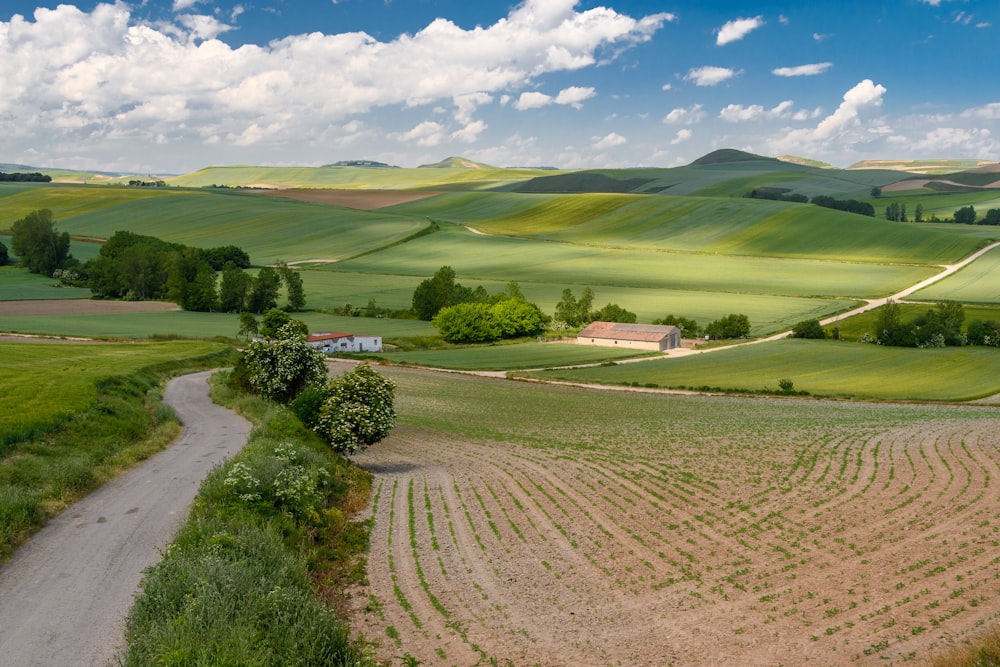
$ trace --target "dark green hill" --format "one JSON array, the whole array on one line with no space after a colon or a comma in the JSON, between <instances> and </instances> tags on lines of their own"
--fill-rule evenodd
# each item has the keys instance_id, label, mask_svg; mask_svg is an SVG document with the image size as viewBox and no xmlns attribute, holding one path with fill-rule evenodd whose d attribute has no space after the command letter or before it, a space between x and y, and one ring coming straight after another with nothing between
<instances>
[{"instance_id":1,"label":"dark green hill","mask_svg":"<svg viewBox=\"0 0 1000 667\"><path fill-rule=\"evenodd\" d=\"M719 149L697 159L692 162L690 166L698 166L742 162L763 161L771 163L779 163L780 161L774 158L770 158L734 149Z\"/></svg>"}]
</instances>

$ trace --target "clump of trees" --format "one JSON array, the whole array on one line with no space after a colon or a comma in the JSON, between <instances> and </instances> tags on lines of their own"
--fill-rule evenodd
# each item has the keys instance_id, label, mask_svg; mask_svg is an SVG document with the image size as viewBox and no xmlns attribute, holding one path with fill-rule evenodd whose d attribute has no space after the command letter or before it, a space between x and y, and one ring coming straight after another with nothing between
<instances>
[{"instance_id":1,"label":"clump of trees","mask_svg":"<svg viewBox=\"0 0 1000 667\"><path fill-rule=\"evenodd\" d=\"M444 340L450 343L482 343L542 334L550 320L537 305L527 300L521 292L516 282L512 281L508 285L506 291L489 296L484 300L464 302L442 308L432 320Z\"/></svg>"},{"instance_id":2,"label":"clump of trees","mask_svg":"<svg viewBox=\"0 0 1000 667\"><path fill-rule=\"evenodd\" d=\"M745 338L749 337L751 326L748 316L744 314L738 314L734 313L725 316L706 325L703 331L706 336L712 339L728 339Z\"/></svg>"},{"instance_id":3,"label":"clump of trees","mask_svg":"<svg viewBox=\"0 0 1000 667\"><path fill-rule=\"evenodd\" d=\"M825 339L827 335L819 320L814 318L802 321L793 326L791 337L795 338L812 339Z\"/></svg>"},{"instance_id":4,"label":"clump of trees","mask_svg":"<svg viewBox=\"0 0 1000 667\"><path fill-rule=\"evenodd\" d=\"M0 266L6 265L9 261L9 254L7 246L0 240Z\"/></svg>"},{"instance_id":5,"label":"clump of trees","mask_svg":"<svg viewBox=\"0 0 1000 667\"><path fill-rule=\"evenodd\" d=\"M748 198L782 201L797 203L808 203L808 197L802 194L796 193L790 193L786 188L768 187L760 187L752 190L744 196Z\"/></svg>"},{"instance_id":6,"label":"clump of trees","mask_svg":"<svg viewBox=\"0 0 1000 667\"><path fill-rule=\"evenodd\" d=\"M875 209L870 203L858 201L854 199L844 200L839 200L827 195L816 195L810 201L812 204L823 207L871 217L875 217Z\"/></svg>"},{"instance_id":7,"label":"clump of trees","mask_svg":"<svg viewBox=\"0 0 1000 667\"><path fill-rule=\"evenodd\" d=\"M866 339L881 345L926 348L965 345L969 339L962 329L964 318L963 304L941 300L933 307L909 322L902 322L899 304L890 299L879 311L875 326L875 335Z\"/></svg>"},{"instance_id":8,"label":"clump of trees","mask_svg":"<svg viewBox=\"0 0 1000 667\"><path fill-rule=\"evenodd\" d=\"M594 293L590 286L583 289L579 300L575 297L571 289L567 288L563 290L560 301L556 305L554 320L561 323L568 328L578 328L595 321L626 323L635 323L637 319L636 314L623 308L617 304L609 303L597 310L593 309Z\"/></svg>"},{"instance_id":9,"label":"clump of trees","mask_svg":"<svg viewBox=\"0 0 1000 667\"><path fill-rule=\"evenodd\" d=\"M21 264L31 272L51 276L55 270L74 267L79 264L70 254L70 235L66 232L56 232L54 219L51 209L39 209L31 212L23 218L13 222L11 242L13 251L18 257Z\"/></svg>"},{"instance_id":10,"label":"clump of trees","mask_svg":"<svg viewBox=\"0 0 1000 667\"><path fill-rule=\"evenodd\" d=\"M28 173L8 173L0 172L0 182L51 182L51 176L45 175L38 172Z\"/></svg>"}]
</instances>

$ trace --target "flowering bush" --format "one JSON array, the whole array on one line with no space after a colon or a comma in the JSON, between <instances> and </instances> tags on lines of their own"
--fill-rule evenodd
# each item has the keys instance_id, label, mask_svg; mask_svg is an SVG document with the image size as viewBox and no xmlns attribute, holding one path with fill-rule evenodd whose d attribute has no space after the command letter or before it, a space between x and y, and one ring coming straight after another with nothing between
<instances>
[{"instance_id":1,"label":"flowering bush","mask_svg":"<svg viewBox=\"0 0 1000 667\"><path fill-rule=\"evenodd\" d=\"M331 477L325 467L319 466L290 443L278 443L271 452L260 452L235 463L229 468L223 483L237 501L245 504L271 507L290 515L299 521L311 524L319 522L325 494L330 489Z\"/></svg>"},{"instance_id":2,"label":"flowering bush","mask_svg":"<svg viewBox=\"0 0 1000 667\"><path fill-rule=\"evenodd\" d=\"M327 370L323 353L308 346L300 330L290 322L278 329L278 339L250 342L244 353L244 362L247 368L250 386L258 394L275 401L287 402L308 386L320 384L326 379Z\"/></svg>"},{"instance_id":3,"label":"flowering bush","mask_svg":"<svg viewBox=\"0 0 1000 667\"><path fill-rule=\"evenodd\" d=\"M352 372L346 373L328 384L326 389L327 395L321 406L315 430L329 442L336 451L346 454L354 453L385 438L396 423L393 402L394 383L379 374L367 364L361 364Z\"/></svg>"}]
</instances>

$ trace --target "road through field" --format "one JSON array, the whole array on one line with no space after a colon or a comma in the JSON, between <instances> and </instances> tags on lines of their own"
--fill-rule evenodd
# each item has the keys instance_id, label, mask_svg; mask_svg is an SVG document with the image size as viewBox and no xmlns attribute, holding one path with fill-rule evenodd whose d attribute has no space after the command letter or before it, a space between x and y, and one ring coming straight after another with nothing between
<instances>
[{"instance_id":1,"label":"road through field","mask_svg":"<svg viewBox=\"0 0 1000 667\"><path fill-rule=\"evenodd\" d=\"M246 442L251 426L246 420L215 404L208 398L207 371L170 380L164 398L185 425L182 433L172 445L148 461L106 484L51 521L0 570L0 664L19 666L106 666L124 645L124 621L145 568L155 563L185 516L204 477L214 465L238 451Z\"/></svg>"}]
</instances>

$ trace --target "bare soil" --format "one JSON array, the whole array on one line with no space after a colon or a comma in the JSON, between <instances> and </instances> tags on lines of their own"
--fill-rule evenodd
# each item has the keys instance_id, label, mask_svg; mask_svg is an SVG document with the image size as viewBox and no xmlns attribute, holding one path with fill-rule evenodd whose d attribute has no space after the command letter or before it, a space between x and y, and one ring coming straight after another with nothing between
<instances>
[{"instance_id":1,"label":"bare soil","mask_svg":"<svg viewBox=\"0 0 1000 667\"><path fill-rule=\"evenodd\" d=\"M265 193L270 196L281 197L305 202L344 207L362 210L372 210L409 202L431 197L440 193L434 192L423 192L395 190L344 190L319 188L315 189L295 188L272 191Z\"/></svg>"},{"instance_id":2,"label":"bare soil","mask_svg":"<svg viewBox=\"0 0 1000 667\"><path fill-rule=\"evenodd\" d=\"M979 416L923 415L882 425L877 419L819 433L760 425L692 445L682 433L670 448L644 442L641 431L619 442L596 444L582 434L563 434L567 442L580 441L577 452L540 443L478 441L405 424L354 460L376 474L367 586L356 592L353 628L380 643L380 657L396 665L408 654L428 665L694 665L877 665L917 662L981 634L1000 619L1000 489L995 481L1000 463L995 413L984 408ZM714 404L719 416L753 406L742 399L721 398Z\"/></svg>"},{"instance_id":3,"label":"bare soil","mask_svg":"<svg viewBox=\"0 0 1000 667\"><path fill-rule=\"evenodd\" d=\"M46 300L0 301L0 316L54 316L119 314L161 312L180 310L180 307L173 303L154 301L122 301L79 299L56 299Z\"/></svg>"}]
</instances>

